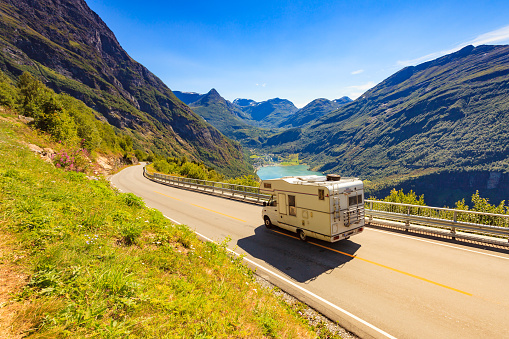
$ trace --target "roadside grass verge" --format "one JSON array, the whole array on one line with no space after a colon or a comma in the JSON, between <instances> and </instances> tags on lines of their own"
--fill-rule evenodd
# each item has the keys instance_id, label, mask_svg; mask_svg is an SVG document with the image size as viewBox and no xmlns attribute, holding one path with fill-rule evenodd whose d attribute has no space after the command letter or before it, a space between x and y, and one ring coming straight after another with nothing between
<instances>
[{"instance_id":1,"label":"roadside grass verge","mask_svg":"<svg viewBox=\"0 0 509 339\"><path fill-rule=\"evenodd\" d=\"M9 253L1 252L0 265L15 265L26 277L22 287L12 294L7 304L18 307L8 327L19 335L40 338L120 338L180 338L255 337L310 338L317 336L309 327L278 299L255 283L252 272L242 263L242 258L232 258L225 251L226 244L202 243L187 226L173 224L158 211L145 207L144 202L134 195L116 192L106 180L90 180L82 173L64 171L44 162L19 143L11 121L0 120L0 232L16 241L15 246L11 240Z\"/></svg>"}]
</instances>

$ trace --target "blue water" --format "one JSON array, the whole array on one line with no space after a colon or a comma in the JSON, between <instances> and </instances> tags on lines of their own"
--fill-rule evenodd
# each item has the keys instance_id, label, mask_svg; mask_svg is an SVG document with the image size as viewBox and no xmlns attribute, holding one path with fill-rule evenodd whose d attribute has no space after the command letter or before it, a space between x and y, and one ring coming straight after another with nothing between
<instances>
[{"instance_id":1,"label":"blue water","mask_svg":"<svg viewBox=\"0 0 509 339\"><path fill-rule=\"evenodd\" d=\"M279 178L286 176L314 175L322 175L322 173L320 172L309 171L307 165L295 165L291 166L269 166L260 168L257 172L257 175L263 180Z\"/></svg>"}]
</instances>

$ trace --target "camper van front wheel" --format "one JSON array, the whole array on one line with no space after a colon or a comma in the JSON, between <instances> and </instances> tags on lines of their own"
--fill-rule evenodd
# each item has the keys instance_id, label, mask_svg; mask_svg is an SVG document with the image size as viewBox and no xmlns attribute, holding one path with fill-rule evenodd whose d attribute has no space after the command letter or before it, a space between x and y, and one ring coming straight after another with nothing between
<instances>
[{"instance_id":1,"label":"camper van front wheel","mask_svg":"<svg viewBox=\"0 0 509 339\"><path fill-rule=\"evenodd\" d=\"M300 240L305 241L307 240L307 236L304 232L303 230L298 230L298 233Z\"/></svg>"},{"instance_id":2,"label":"camper van front wheel","mask_svg":"<svg viewBox=\"0 0 509 339\"><path fill-rule=\"evenodd\" d=\"M271 228L272 226L272 224L270 218L267 216L265 216L264 219L264 223L267 228Z\"/></svg>"}]
</instances>

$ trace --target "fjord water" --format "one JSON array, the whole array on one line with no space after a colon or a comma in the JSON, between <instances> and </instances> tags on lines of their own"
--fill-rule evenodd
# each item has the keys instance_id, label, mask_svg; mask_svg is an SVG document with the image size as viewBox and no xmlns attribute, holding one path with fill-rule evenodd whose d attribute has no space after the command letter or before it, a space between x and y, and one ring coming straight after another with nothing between
<instances>
[{"instance_id":1,"label":"fjord water","mask_svg":"<svg viewBox=\"0 0 509 339\"><path fill-rule=\"evenodd\" d=\"M263 180L279 178L286 176L315 175L322 175L322 173L308 170L308 165L293 165L291 166L268 166L260 168L257 172L257 175Z\"/></svg>"}]
</instances>

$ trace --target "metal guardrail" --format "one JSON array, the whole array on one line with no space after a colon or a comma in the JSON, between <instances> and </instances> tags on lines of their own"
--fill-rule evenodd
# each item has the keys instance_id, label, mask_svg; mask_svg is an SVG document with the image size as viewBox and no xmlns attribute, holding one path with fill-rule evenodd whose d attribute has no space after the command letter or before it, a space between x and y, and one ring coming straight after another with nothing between
<instances>
[{"instance_id":1,"label":"metal guardrail","mask_svg":"<svg viewBox=\"0 0 509 339\"><path fill-rule=\"evenodd\" d=\"M405 204L372 200L367 199L365 203L365 215L370 223L376 218L376 224L386 224L391 227L397 227L408 231L414 230L437 234L442 236L446 235L454 239L459 238L469 239L473 237L478 241L489 242L490 240L479 237L496 237L497 241L490 242L498 244L505 242L504 246L509 246L509 215L497 214L437 207ZM261 194L258 187L249 186L180 177L156 173L150 174L144 166L144 176L151 180L173 186L255 203L259 204L270 199L269 195ZM494 226L494 222L503 226Z\"/></svg>"},{"instance_id":2,"label":"metal guardrail","mask_svg":"<svg viewBox=\"0 0 509 339\"><path fill-rule=\"evenodd\" d=\"M442 235L448 235L453 239L458 238L473 239L481 241L489 240L480 238L486 236L498 238L497 245L504 241L509 247L509 215L445 208L388 202L371 200L365 200L365 212L366 216L370 222L377 218L376 223L380 224L385 220L403 223L400 228L407 230L425 227L429 233L436 233ZM391 226L397 225L392 222Z\"/></svg>"},{"instance_id":3,"label":"metal guardrail","mask_svg":"<svg viewBox=\"0 0 509 339\"><path fill-rule=\"evenodd\" d=\"M269 195L261 194L258 187L256 187L241 185L226 183L195 179L180 177L156 173L150 174L144 166L144 176L154 181L177 187L189 189L202 192L250 202L259 204L264 201L268 201L270 197Z\"/></svg>"}]
</instances>

